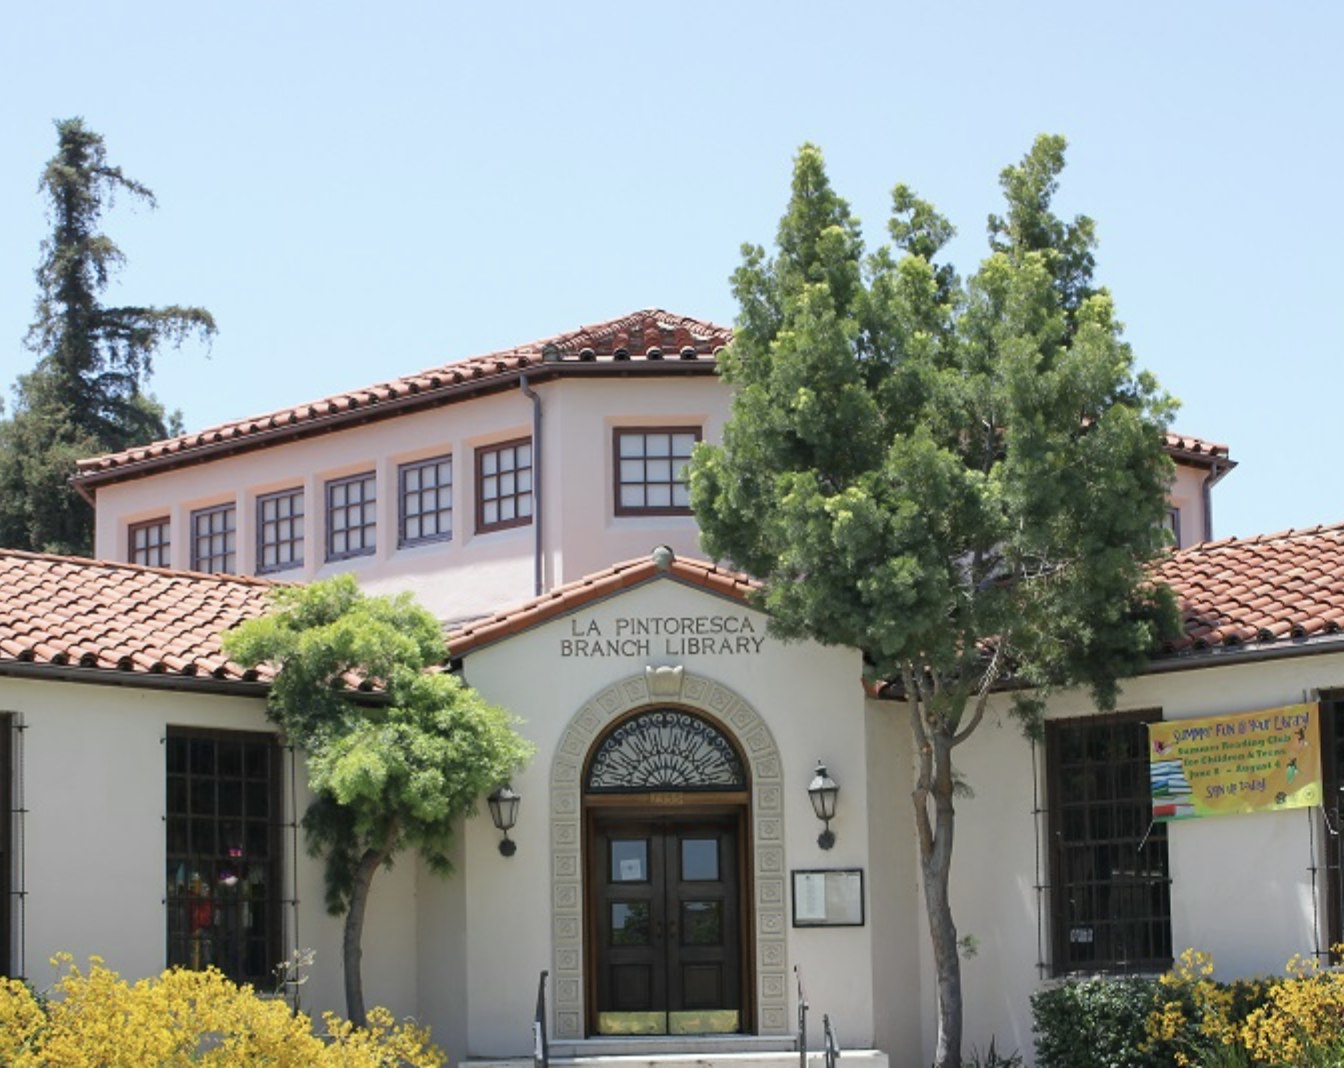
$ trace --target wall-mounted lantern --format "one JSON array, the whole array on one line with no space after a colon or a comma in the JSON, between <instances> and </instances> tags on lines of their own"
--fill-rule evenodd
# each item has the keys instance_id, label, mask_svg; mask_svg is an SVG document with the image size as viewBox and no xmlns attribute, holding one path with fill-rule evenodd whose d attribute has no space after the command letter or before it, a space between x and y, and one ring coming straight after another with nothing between
<instances>
[{"instance_id":1,"label":"wall-mounted lantern","mask_svg":"<svg viewBox=\"0 0 1344 1068\"><path fill-rule=\"evenodd\" d=\"M512 789L511 785L506 783L497 788L488 796L487 802L494 827L504 834L499 846L499 852L506 857L514 855L516 851L516 843L508 837L508 833L515 825L521 796Z\"/></svg>"},{"instance_id":2,"label":"wall-mounted lantern","mask_svg":"<svg viewBox=\"0 0 1344 1068\"><path fill-rule=\"evenodd\" d=\"M828 825L835 816L837 797L839 790L837 783L829 776L826 766L819 761L814 776L808 788L809 795L815 814L826 825L816 841L823 850L831 850L837 838Z\"/></svg>"}]
</instances>

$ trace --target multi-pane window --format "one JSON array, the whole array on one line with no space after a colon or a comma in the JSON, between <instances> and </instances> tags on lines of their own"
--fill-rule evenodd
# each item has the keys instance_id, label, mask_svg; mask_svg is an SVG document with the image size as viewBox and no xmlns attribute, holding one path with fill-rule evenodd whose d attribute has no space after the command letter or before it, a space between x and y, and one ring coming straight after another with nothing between
<instances>
[{"instance_id":1,"label":"multi-pane window","mask_svg":"<svg viewBox=\"0 0 1344 1068\"><path fill-rule=\"evenodd\" d=\"M236 507L230 503L196 511L191 514L191 566L193 570L208 573L236 573L236 552L235 545L236 519Z\"/></svg>"},{"instance_id":2,"label":"multi-pane window","mask_svg":"<svg viewBox=\"0 0 1344 1068\"><path fill-rule=\"evenodd\" d=\"M213 965L235 981L270 985L280 953L281 900L280 831L282 817L280 749L271 735L169 728L166 740L166 882L168 964L198 969Z\"/></svg>"},{"instance_id":3,"label":"multi-pane window","mask_svg":"<svg viewBox=\"0 0 1344 1068\"><path fill-rule=\"evenodd\" d=\"M13 857L13 826L14 810L12 761L14 756L13 735L16 717L11 713L0 714L0 976L13 977L15 973L13 953L13 907L15 903L11 880L14 872Z\"/></svg>"},{"instance_id":4,"label":"multi-pane window","mask_svg":"<svg viewBox=\"0 0 1344 1068\"><path fill-rule=\"evenodd\" d=\"M1344 837L1342 830L1344 815L1344 691L1322 694L1319 707L1324 795L1323 811L1326 824L1324 838L1327 873L1326 890L1327 944L1333 947L1344 943Z\"/></svg>"},{"instance_id":5,"label":"multi-pane window","mask_svg":"<svg viewBox=\"0 0 1344 1068\"><path fill-rule=\"evenodd\" d=\"M694 446L701 436L700 428L692 427L618 429L614 430L616 513L625 515L642 514L662 515L690 513L689 491L685 479L685 469Z\"/></svg>"},{"instance_id":6,"label":"multi-pane window","mask_svg":"<svg viewBox=\"0 0 1344 1068\"><path fill-rule=\"evenodd\" d=\"M1054 973L1163 970L1171 961L1170 891L1166 823L1153 824L1146 722L1159 718L1156 712L1091 717L1047 722L1046 740L1051 856L1050 890Z\"/></svg>"},{"instance_id":7,"label":"multi-pane window","mask_svg":"<svg viewBox=\"0 0 1344 1068\"><path fill-rule=\"evenodd\" d=\"M401 465L399 469L399 545L404 546L451 539L452 534L452 495L453 473L451 455Z\"/></svg>"},{"instance_id":8,"label":"multi-pane window","mask_svg":"<svg viewBox=\"0 0 1344 1068\"><path fill-rule=\"evenodd\" d=\"M302 566L304 538L304 492L299 488L260 496L257 500L257 573L269 573Z\"/></svg>"},{"instance_id":9,"label":"multi-pane window","mask_svg":"<svg viewBox=\"0 0 1344 1068\"><path fill-rule=\"evenodd\" d=\"M374 553L376 546L376 475L372 472L330 481L326 484L327 526L327 560L335 560Z\"/></svg>"},{"instance_id":10,"label":"multi-pane window","mask_svg":"<svg viewBox=\"0 0 1344 1068\"><path fill-rule=\"evenodd\" d=\"M169 567L170 535L170 522L168 517L161 517L146 522L131 524L128 531L128 538L131 563L149 566Z\"/></svg>"},{"instance_id":11,"label":"multi-pane window","mask_svg":"<svg viewBox=\"0 0 1344 1068\"><path fill-rule=\"evenodd\" d=\"M484 531L527 524L532 520L532 445L530 439L520 439L477 450L477 530Z\"/></svg>"}]
</instances>

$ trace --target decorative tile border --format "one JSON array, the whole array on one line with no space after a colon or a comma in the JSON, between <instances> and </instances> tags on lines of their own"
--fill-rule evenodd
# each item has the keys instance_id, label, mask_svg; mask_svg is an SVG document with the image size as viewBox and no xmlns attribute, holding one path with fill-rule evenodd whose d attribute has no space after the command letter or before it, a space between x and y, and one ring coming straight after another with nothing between
<instances>
[{"instance_id":1,"label":"decorative tile border","mask_svg":"<svg viewBox=\"0 0 1344 1068\"><path fill-rule=\"evenodd\" d=\"M581 852L581 779L583 765L595 739L616 719L636 709L666 701L698 711L735 736L751 770L755 955L758 1034L787 1035L790 1024L787 1002L784 879L782 763L773 736L763 719L742 697L724 685L678 668L648 667L643 674L630 676L598 692L575 714L562 735L553 759L550 785L553 958L556 1038L583 1038L583 870Z\"/></svg>"}]
</instances>

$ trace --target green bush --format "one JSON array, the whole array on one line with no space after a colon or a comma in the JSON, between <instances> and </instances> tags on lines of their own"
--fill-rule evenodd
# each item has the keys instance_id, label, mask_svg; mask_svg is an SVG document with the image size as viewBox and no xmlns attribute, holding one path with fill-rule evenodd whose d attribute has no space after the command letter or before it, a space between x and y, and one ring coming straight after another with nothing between
<instances>
[{"instance_id":1,"label":"green bush","mask_svg":"<svg viewBox=\"0 0 1344 1068\"><path fill-rule=\"evenodd\" d=\"M1130 977L1069 979L1042 990L1031 996L1037 1068L1167 1068L1175 1064L1172 1051L1160 1045L1150 1049L1151 1041L1146 1029L1147 1021L1162 999L1161 987L1155 978Z\"/></svg>"}]
</instances>

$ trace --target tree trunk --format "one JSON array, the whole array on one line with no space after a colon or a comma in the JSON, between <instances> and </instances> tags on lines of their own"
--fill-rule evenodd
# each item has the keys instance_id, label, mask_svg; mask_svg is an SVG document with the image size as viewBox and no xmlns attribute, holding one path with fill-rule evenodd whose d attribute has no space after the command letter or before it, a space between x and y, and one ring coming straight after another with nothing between
<instances>
[{"instance_id":1,"label":"tree trunk","mask_svg":"<svg viewBox=\"0 0 1344 1068\"><path fill-rule=\"evenodd\" d=\"M963 1024L960 961L957 933L950 906L949 889L955 817L951 758L952 738L944 729L933 727L923 736L922 743L931 748L928 781L915 791L916 819L921 823L920 846L924 894L936 971L938 1031L934 1068L960 1068ZM931 823L928 808L931 800L933 811Z\"/></svg>"},{"instance_id":2,"label":"tree trunk","mask_svg":"<svg viewBox=\"0 0 1344 1068\"><path fill-rule=\"evenodd\" d=\"M362 958L361 940L367 902L373 875L386 856L386 851L369 849L361 857L354 876L349 905L344 928L343 951L344 976L348 1020L362 1028L368 1025L363 995L361 970Z\"/></svg>"}]
</instances>

